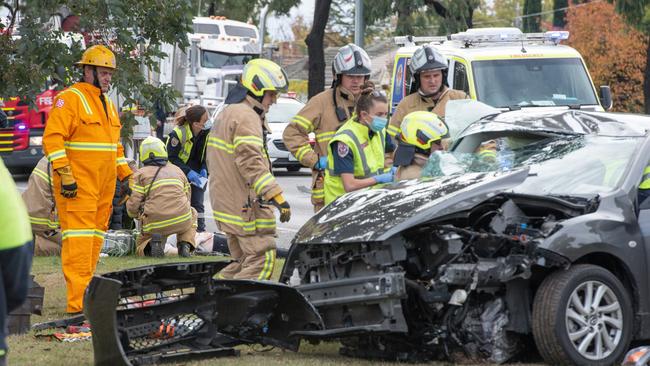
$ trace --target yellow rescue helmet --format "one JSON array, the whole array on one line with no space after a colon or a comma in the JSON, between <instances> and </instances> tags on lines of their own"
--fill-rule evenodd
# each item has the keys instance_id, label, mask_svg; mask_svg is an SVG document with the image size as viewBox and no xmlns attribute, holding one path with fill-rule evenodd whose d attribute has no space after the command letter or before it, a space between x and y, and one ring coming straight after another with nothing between
<instances>
[{"instance_id":1,"label":"yellow rescue helmet","mask_svg":"<svg viewBox=\"0 0 650 366\"><path fill-rule=\"evenodd\" d=\"M255 96L262 97L265 91L269 91L286 92L288 89L288 80L285 71L273 61L266 59L253 59L246 64L243 70L242 77L242 85Z\"/></svg>"},{"instance_id":2,"label":"yellow rescue helmet","mask_svg":"<svg viewBox=\"0 0 650 366\"><path fill-rule=\"evenodd\" d=\"M156 159L161 159L168 160L168 155L165 144L161 140L157 138L152 136L148 136L141 144L139 149L140 157L141 161L146 164L148 161Z\"/></svg>"},{"instance_id":3,"label":"yellow rescue helmet","mask_svg":"<svg viewBox=\"0 0 650 366\"><path fill-rule=\"evenodd\" d=\"M116 69L116 61L114 53L110 49L103 45L95 45L88 48L84 52L80 61L75 64L80 65L87 65L104 67L112 69Z\"/></svg>"},{"instance_id":4,"label":"yellow rescue helmet","mask_svg":"<svg viewBox=\"0 0 650 366\"><path fill-rule=\"evenodd\" d=\"M440 140L448 134L447 126L444 123L435 113L424 111L417 111L410 113L404 117L401 126L400 140L406 143L417 147L424 150L429 150L433 142Z\"/></svg>"}]
</instances>

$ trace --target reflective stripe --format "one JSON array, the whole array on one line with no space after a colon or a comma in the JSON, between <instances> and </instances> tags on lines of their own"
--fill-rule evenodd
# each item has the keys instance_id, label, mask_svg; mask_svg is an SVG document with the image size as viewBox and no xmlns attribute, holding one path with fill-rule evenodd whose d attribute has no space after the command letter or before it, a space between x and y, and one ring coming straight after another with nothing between
<instances>
[{"instance_id":1,"label":"reflective stripe","mask_svg":"<svg viewBox=\"0 0 650 366\"><path fill-rule=\"evenodd\" d=\"M181 126L176 126L173 130L179 138L182 148L179 154L179 158L183 163L187 163L189 159L193 145L193 142L189 140L192 135L191 129L188 122Z\"/></svg>"},{"instance_id":2,"label":"reflective stripe","mask_svg":"<svg viewBox=\"0 0 650 366\"><path fill-rule=\"evenodd\" d=\"M264 146L262 138L255 136L238 136L234 138L234 148L237 148L239 145L244 144L249 144L256 145L262 147Z\"/></svg>"},{"instance_id":3,"label":"reflective stripe","mask_svg":"<svg viewBox=\"0 0 650 366\"><path fill-rule=\"evenodd\" d=\"M323 199L325 196L324 189L313 189L312 192L312 197L315 199Z\"/></svg>"},{"instance_id":4,"label":"reflective stripe","mask_svg":"<svg viewBox=\"0 0 650 366\"><path fill-rule=\"evenodd\" d=\"M46 183L51 184L51 177L45 172L38 168L34 168L34 169L32 172L32 174L34 174L44 180Z\"/></svg>"},{"instance_id":5,"label":"reflective stripe","mask_svg":"<svg viewBox=\"0 0 650 366\"><path fill-rule=\"evenodd\" d=\"M250 232L255 231L255 222L245 222L241 217L233 215L218 211L213 211L213 216L215 220L234 225L242 227L244 231Z\"/></svg>"},{"instance_id":6,"label":"reflective stripe","mask_svg":"<svg viewBox=\"0 0 650 366\"><path fill-rule=\"evenodd\" d=\"M255 224L256 228L275 228L276 226L276 222L275 218L271 219L257 219L255 220Z\"/></svg>"},{"instance_id":7,"label":"reflective stripe","mask_svg":"<svg viewBox=\"0 0 650 366\"><path fill-rule=\"evenodd\" d=\"M366 156L359 140L352 130L344 130L340 133L346 135L352 140L356 147L356 151L357 151L362 164L363 173L363 177L355 177L358 178L365 178L370 177L371 173L368 165Z\"/></svg>"},{"instance_id":8,"label":"reflective stripe","mask_svg":"<svg viewBox=\"0 0 650 366\"><path fill-rule=\"evenodd\" d=\"M153 222L147 224L143 226L143 231L147 232L153 229L163 228L192 219L192 212L188 211L186 214L173 218L161 221Z\"/></svg>"},{"instance_id":9,"label":"reflective stripe","mask_svg":"<svg viewBox=\"0 0 650 366\"><path fill-rule=\"evenodd\" d=\"M270 182L274 180L274 178L272 174L267 172L268 173L263 174L260 178L258 178L254 184L254 188L255 192L259 195L261 195L261 192L265 186L269 184Z\"/></svg>"},{"instance_id":10,"label":"reflective stripe","mask_svg":"<svg viewBox=\"0 0 650 366\"><path fill-rule=\"evenodd\" d=\"M104 151L117 152L117 144L109 143L87 142L64 142L65 148L69 150L84 151Z\"/></svg>"},{"instance_id":11,"label":"reflective stripe","mask_svg":"<svg viewBox=\"0 0 650 366\"><path fill-rule=\"evenodd\" d=\"M62 150L57 150L48 155L48 160L51 162L63 158L67 158L66 153L64 149L60 149Z\"/></svg>"},{"instance_id":12,"label":"reflective stripe","mask_svg":"<svg viewBox=\"0 0 650 366\"><path fill-rule=\"evenodd\" d=\"M400 127L394 125L390 125L387 127L387 131L389 135L393 137L401 132L401 131Z\"/></svg>"},{"instance_id":13,"label":"reflective stripe","mask_svg":"<svg viewBox=\"0 0 650 366\"><path fill-rule=\"evenodd\" d=\"M94 229L70 229L62 231L62 239L64 240L68 238L91 237L96 237L104 239L106 232L100 230Z\"/></svg>"},{"instance_id":14,"label":"reflective stripe","mask_svg":"<svg viewBox=\"0 0 650 366\"><path fill-rule=\"evenodd\" d=\"M297 150L296 154L296 158L300 161L301 161L305 154L312 150L311 146L309 144L305 144Z\"/></svg>"},{"instance_id":15,"label":"reflective stripe","mask_svg":"<svg viewBox=\"0 0 650 366\"><path fill-rule=\"evenodd\" d=\"M270 249L265 252L265 259L262 270L258 277L258 280L268 280L271 278L274 268L276 252L275 249Z\"/></svg>"},{"instance_id":16,"label":"reflective stripe","mask_svg":"<svg viewBox=\"0 0 650 366\"><path fill-rule=\"evenodd\" d=\"M291 123L292 122L293 122L304 128L308 133L313 131L313 125L311 121L299 115L295 115L292 119Z\"/></svg>"},{"instance_id":17,"label":"reflective stripe","mask_svg":"<svg viewBox=\"0 0 650 366\"><path fill-rule=\"evenodd\" d=\"M104 93L105 100L109 102L108 103L110 107L111 115L114 117L118 118L118 117L116 113L116 109L111 99L105 94Z\"/></svg>"},{"instance_id":18,"label":"reflective stripe","mask_svg":"<svg viewBox=\"0 0 650 366\"><path fill-rule=\"evenodd\" d=\"M146 189L152 190L157 188L161 186L174 185L181 187L184 191L186 188L184 182L176 178L167 178L163 179L159 179L154 182L144 186L136 185L133 186L133 190L139 193L143 194L148 190Z\"/></svg>"},{"instance_id":19,"label":"reflective stripe","mask_svg":"<svg viewBox=\"0 0 650 366\"><path fill-rule=\"evenodd\" d=\"M207 145L221 150L224 151L229 154L233 154L234 152L234 145L230 144L223 140L215 137L209 137L208 140Z\"/></svg>"},{"instance_id":20,"label":"reflective stripe","mask_svg":"<svg viewBox=\"0 0 650 366\"><path fill-rule=\"evenodd\" d=\"M336 133L336 131L331 131L327 132L323 132L318 134L316 134L316 139L318 143L324 142L328 142Z\"/></svg>"},{"instance_id":21,"label":"reflective stripe","mask_svg":"<svg viewBox=\"0 0 650 366\"><path fill-rule=\"evenodd\" d=\"M83 93L79 90L75 88L68 88L67 91L70 91L76 94L80 99L85 110L88 115L92 115L93 114L88 102L85 97Z\"/></svg>"},{"instance_id":22,"label":"reflective stripe","mask_svg":"<svg viewBox=\"0 0 650 366\"><path fill-rule=\"evenodd\" d=\"M116 161L118 166L127 165L128 165L127 160L125 158L121 157L122 158L117 158L117 160Z\"/></svg>"},{"instance_id":23,"label":"reflective stripe","mask_svg":"<svg viewBox=\"0 0 650 366\"><path fill-rule=\"evenodd\" d=\"M52 221L48 218L42 218L29 216L30 223L36 225L44 225L50 227L48 228L56 229L60 226L58 221Z\"/></svg>"}]
</instances>

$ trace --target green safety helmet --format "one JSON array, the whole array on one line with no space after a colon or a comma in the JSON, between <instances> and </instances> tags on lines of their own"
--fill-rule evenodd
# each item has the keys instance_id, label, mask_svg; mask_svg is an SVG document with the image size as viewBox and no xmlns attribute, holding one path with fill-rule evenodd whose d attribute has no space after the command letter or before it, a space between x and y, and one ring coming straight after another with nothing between
<instances>
[{"instance_id":1,"label":"green safety helmet","mask_svg":"<svg viewBox=\"0 0 650 366\"><path fill-rule=\"evenodd\" d=\"M404 143L415 146L425 151L429 150L433 142L440 140L448 135L448 131L447 127L444 123L435 113L424 111L418 111L407 114L401 123L401 132L399 138Z\"/></svg>"},{"instance_id":2,"label":"green safety helmet","mask_svg":"<svg viewBox=\"0 0 650 366\"><path fill-rule=\"evenodd\" d=\"M140 158L143 164L147 164L157 160L163 160L168 161L168 156L165 144L161 140L157 138L152 136L148 136L141 144L139 150Z\"/></svg>"},{"instance_id":3,"label":"green safety helmet","mask_svg":"<svg viewBox=\"0 0 650 366\"><path fill-rule=\"evenodd\" d=\"M241 84L251 93L257 97L262 97L265 91L287 92L288 88L288 79L286 73L279 65L272 61L267 59L253 59L245 65L242 73Z\"/></svg>"}]
</instances>

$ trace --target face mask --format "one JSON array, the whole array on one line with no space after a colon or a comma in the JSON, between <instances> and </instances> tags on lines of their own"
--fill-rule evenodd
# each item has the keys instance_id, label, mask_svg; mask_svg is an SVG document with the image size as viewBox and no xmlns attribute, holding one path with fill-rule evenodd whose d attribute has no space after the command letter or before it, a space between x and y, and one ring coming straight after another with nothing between
<instances>
[{"instance_id":1,"label":"face mask","mask_svg":"<svg viewBox=\"0 0 650 366\"><path fill-rule=\"evenodd\" d=\"M208 119L204 125L202 129L203 130L210 130L213 125L213 121L212 119Z\"/></svg>"},{"instance_id":2,"label":"face mask","mask_svg":"<svg viewBox=\"0 0 650 366\"><path fill-rule=\"evenodd\" d=\"M387 118L384 117L374 116L370 124L370 129L374 132L379 132L385 128L387 124Z\"/></svg>"}]
</instances>

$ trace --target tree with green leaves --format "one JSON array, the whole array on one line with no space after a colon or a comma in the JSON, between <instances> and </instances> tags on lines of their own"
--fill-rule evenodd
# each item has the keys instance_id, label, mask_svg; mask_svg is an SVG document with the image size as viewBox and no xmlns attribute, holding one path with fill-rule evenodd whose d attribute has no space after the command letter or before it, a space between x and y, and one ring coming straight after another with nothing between
<instances>
[{"instance_id":1,"label":"tree with green leaves","mask_svg":"<svg viewBox=\"0 0 650 366\"><path fill-rule=\"evenodd\" d=\"M523 21L523 32L527 33L534 32L540 32L541 28L541 17L540 13L542 12L542 0L525 0L524 4Z\"/></svg>"},{"instance_id":2,"label":"tree with green leaves","mask_svg":"<svg viewBox=\"0 0 650 366\"><path fill-rule=\"evenodd\" d=\"M615 3L617 11L623 15L629 23L644 33L648 38L648 45L646 51L646 61L644 77L644 105L646 114L650 114L650 0L618 0L613 3Z\"/></svg>"}]
</instances>

